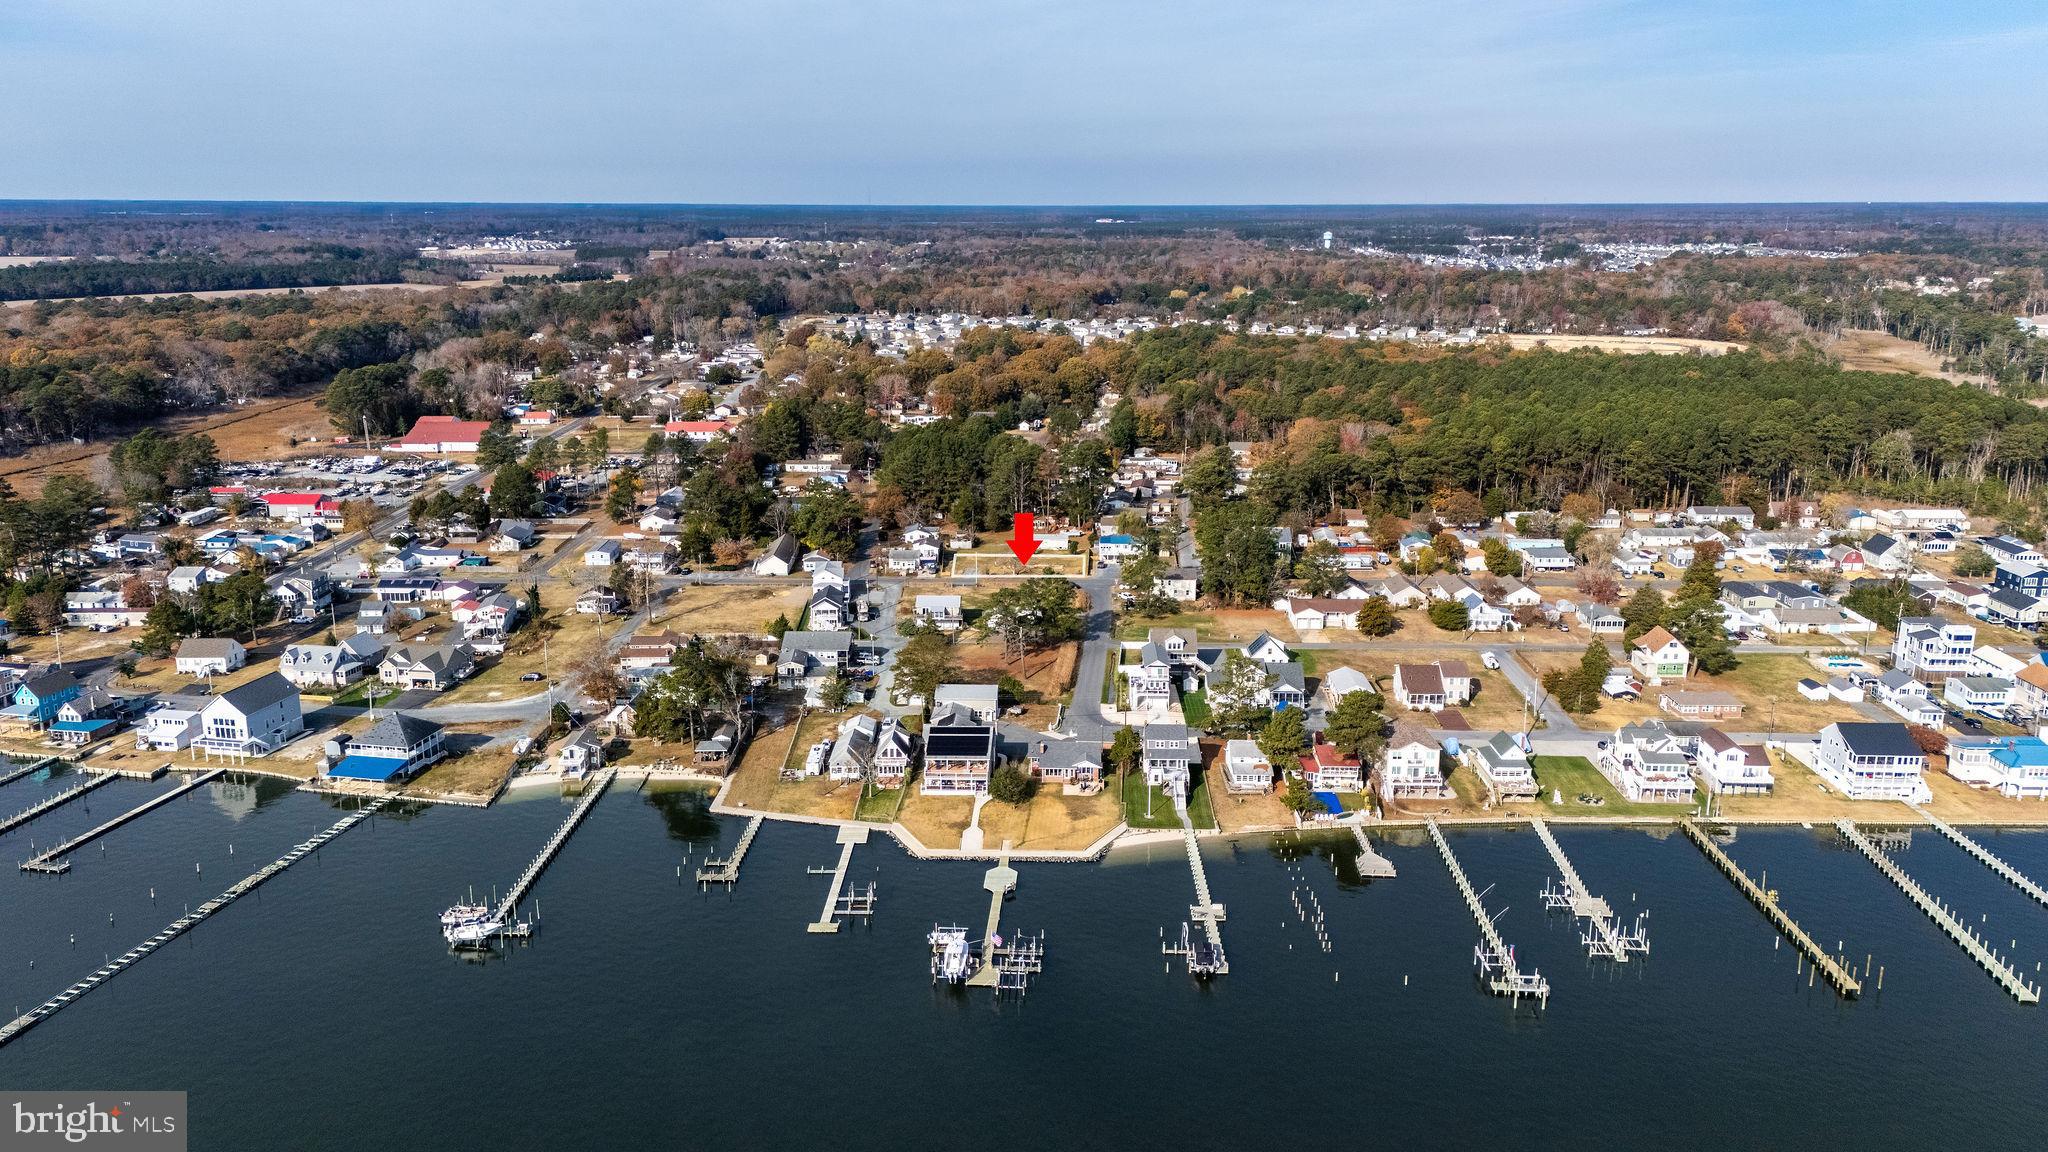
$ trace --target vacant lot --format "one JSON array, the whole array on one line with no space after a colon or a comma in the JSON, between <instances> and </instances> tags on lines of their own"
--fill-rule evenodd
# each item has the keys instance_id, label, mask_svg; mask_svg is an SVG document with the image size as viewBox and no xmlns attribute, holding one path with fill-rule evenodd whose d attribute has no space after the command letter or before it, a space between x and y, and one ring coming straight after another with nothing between
<instances>
[{"instance_id":1,"label":"vacant lot","mask_svg":"<svg viewBox=\"0 0 2048 1152\"><path fill-rule=\"evenodd\" d=\"M1031 800L1020 806L992 800L984 806L981 817L985 848L998 849L1006 842L1014 849L1032 851L1079 850L1089 847L1120 823L1120 806L1114 791L1106 789L1093 796L1065 796L1058 787L1041 787ZM954 833L953 843L958 844L958 832ZM906 812L912 805L906 801Z\"/></svg>"},{"instance_id":2,"label":"vacant lot","mask_svg":"<svg viewBox=\"0 0 2048 1152\"><path fill-rule=\"evenodd\" d=\"M1517 351L1544 348L1560 351L1588 349L1621 354L1664 354L1687 355L1697 353L1710 355L1743 350L1745 346L1739 343L1693 338L1657 336L1652 337L1508 334L1489 337L1489 341L1503 338Z\"/></svg>"},{"instance_id":3,"label":"vacant lot","mask_svg":"<svg viewBox=\"0 0 2048 1152\"><path fill-rule=\"evenodd\" d=\"M963 680L976 683L992 683L1005 676L1013 678L1022 684L1025 694L1023 715L1009 718L1014 723L1041 728L1051 723L1057 705L1072 685L1080 646L1071 642L1013 657L1006 654L999 639L969 641L957 644L954 649Z\"/></svg>"},{"instance_id":4,"label":"vacant lot","mask_svg":"<svg viewBox=\"0 0 2048 1152\"><path fill-rule=\"evenodd\" d=\"M1787 654L1750 654L1742 656L1737 668L1718 677L1700 676L1658 687L1646 686L1641 699L1631 702L1603 698L1600 709L1580 719L1583 727L1603 729L1650 718L1682 719L1660 711L1657 700L1661 691L1727 691L1743 702L1745 710L1741 718L1721 723L1738 731L1814 732L1832 722L1866 719L1854 705L1838 701L1816 702L1800 696L1795 686L1801 678L1826 679L1805 657ZM1557 653L1523 653L1520 657L1538 676L1554 668L1577 668L1578 657Z\"/></svg>"},{"instance_id":5,"label":"vacant lot","mask_svg":"<svg viewBox=\"0 0 2048 1152\"><path fill-rule=\"evenodd\" d=\"M1530 759L1540 791L1537 802L1529 807L1533 813L1566 816L1655 816L1677 818L1692 810L1686 804L1648 804L1628 802L1590 761L1582 757L1537 756Z\"/></svg>"},{"instance_id":6,"label":"vacant lot","mask_svg":"<svg viewBox=\"0 0 2048 1152\"><path fill-rule=\"evenodd\" d=\"M1427 650L1373 649L1322 653L1319 663L1322 674L1346 665L1372 678L1385 701L1389 716L1412 716L1427 726L1430 718L1428 713L1408 713L1393 700L1393 670L1397 663L1427 663L1447 658L1460 660L1474 678L1476 689L1472 702L1459 709L1472 727L1480 730L1507 729L1521 730L1524 725L1524 699L1502 673L1482 667L1477 652L1448 654Z\"/></svg>"},{"instance_id":7,"label":"vacant lot","mask_svg":"<svg viewBox=\"0 0 2048 1152\"><path fill-rule=\"evenodd\" d=\"M809 601L808 585L738 585L708 584L684 586L676 590L649 626L650 631L666 628L681 632L711 635L724 634L763 635L777 615L783 615L794 626Z\"/></svg>"},{"instance_id":8,"label":"vacant lot","mask_svg":"<svg viewBox=\"0 0 2048 1152\"><path fill-rule=\"evenodd\" d=\"M527 623L507 638L507 651L495 657L483 657L488 664L470 679L449 689L435 702L443 704L517 699L546 691L548 675L559 685L565 681L567 669L603 644L616 626L616 619L573 612L575 589L556 583L543 586L544 615L540 624ZM527 681L522 678L537 673L542 679Z\"/></svg>"}]
</instances>

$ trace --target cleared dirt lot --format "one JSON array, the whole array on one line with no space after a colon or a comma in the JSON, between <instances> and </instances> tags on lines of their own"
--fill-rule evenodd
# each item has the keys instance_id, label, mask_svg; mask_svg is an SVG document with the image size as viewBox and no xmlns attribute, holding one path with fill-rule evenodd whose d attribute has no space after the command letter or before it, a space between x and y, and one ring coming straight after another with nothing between
<instances>
[{"instance_id":1,"label":"cleared dirt lot","mask_svg":"<svg viewBox=\"0 0 2048 1152\"><path fill-rule=\"evenodd\" d=\"M1981 385L1989 382L1986 378L1945 371L1942 358L1917 342L1899 338L1880 331L1851 329L1846 331L1828 348L1829 352L1840 359L1843 368L1851 370L1902 373L1940 378L1955 383Z\"/></svg>"}]
</instances>

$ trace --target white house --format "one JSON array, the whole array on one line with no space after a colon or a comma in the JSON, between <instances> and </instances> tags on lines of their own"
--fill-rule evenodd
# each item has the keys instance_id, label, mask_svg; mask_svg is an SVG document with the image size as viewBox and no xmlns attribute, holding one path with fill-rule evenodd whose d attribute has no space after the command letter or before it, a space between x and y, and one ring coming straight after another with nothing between
<instances>
[{"instance_id":1,"label":"white house","mask_svg":"<svg viewBox=\"0 0 2048 1152\"><path fill-rule=\"evenodd\" d=\"M1949 774L1972 787L1990 789L2010 798L2048 799L2048 744L2037 736L2021 737L1950 737L1946 753L1946 767Z\"/></svg>"},{"instance_id":2,"label":"white house","mask_svg":"<svg viewBox=\"0 0 2048 1152\"><path fill-rule=\"evenodd\" d=\"M1629 665L1649 684L1656 685L1672 679L1683 680L1688 673L1690 658L1689 650L1668 631L1660 626L1652 628L1636 639L1629 649Z\"/></svg>"},{"instance_id":3,"label":"white house","mask_svg":"<svg viewBox=\"0 0 2048 1152\"><path fill-rule=\"evenodd\" d=\"M1767 794L1773 789L1774 781L1767 752L1759 746L1739 744L1720 729L1706 728L1700 733L1696 764L1701 780L1710 792L1722 794Z\"/></svg>"},{"instance_id":4,"label":"white house","mask_svg":"<svg viewBox=\"0 0 2048 1152\"><path fill-rule=\"evenodd\" d=\"M1223 753L1226 789L1235 793L1267 792L1271 790L1274 776L1273 765L1254 741L1246 739L1234 739L1227 742Z\"/></svg>"},{"instance_id":5,"label":"white house","mask_svg":"<svg viewBox=\"0 0 2048 1152\"><path fill-rule=\"evenodd\" d=\"M231 638L194 638L182 640L175 654L175 670L179 675L200 676L223 675L241 668L246 664L246 651L239 642Z\"/></svg>"},{"instance_id":6,"label":"white house","mask_svg":"<svg viewBox=\"0 0 2048 1152\"><path fill-rule=\"evenodd\" d=\"M298 689L280 674L272 672L221 693L200 711L200 735L190 744L209 759L217 756L234 761L270 754L304 729Z\"/></svg>"},{"instance_id":7,"label":"white house","mask_svg":"<svg viewBox=\"0 0 2048 1152\"><path fill-rule=\"evenodd\" d=\"M1975 628L1971 625L1946 621L1936 617L1907 617L1901 619L1892 646L1894 669L1918 678L1933 679L1969 674L1975 668Z\"/></svg>"},{"instance_id":8,"label":"white house","mask_svg":"<svg viewBox=\"0 0 2048 1152\"><path fill-rule=\"evenodd\" d=\"M1439 743L1418 725L1404 720L1395 722L1394 731L1385 748L1377 784L1377 792L1385 802L1409 799L1443 799L1453 795L1446 782L1442 765L1442 749Z\"/></svg>"},{"instance_id":9,"label":"white house","mask_svg":"<svg viewBox=\"0 0 2048 1152\"><path fill-rule=\"evenodd\" d=\"M1940 729L1944 714L1943 709L1934 702L1927 686L1895 668L1878 678L1875 688L1879 702L1899 715L1909 723Z\"/></svg>"},{"instance_id":10,"label":"white house","mask_svg":"<svg viewBox=\"0 0 2048 1152\"><path fill-rule=\"evenodd\" d=\"M1649 803L1691 803L1695 793L1689 753L1694 741L1671 731L1662 721L1651 720L1618 728L1608 748L1602 754L1599 767L1629 801Z\"/></svg>"},{"instance_id":11,"label":"white house","mask_svg":"<svg viewBox=\"0 0 2048 1152\"><path fill-rule=\"evenodd\" d=\"M1813 746L1811 766L1828 785L1847 798L1925 802L1933 796L1922 775L1928 760L1903 724L1858 722L1829 724L1822 732L1818 744Z\"/></svg>"}]
</instances>

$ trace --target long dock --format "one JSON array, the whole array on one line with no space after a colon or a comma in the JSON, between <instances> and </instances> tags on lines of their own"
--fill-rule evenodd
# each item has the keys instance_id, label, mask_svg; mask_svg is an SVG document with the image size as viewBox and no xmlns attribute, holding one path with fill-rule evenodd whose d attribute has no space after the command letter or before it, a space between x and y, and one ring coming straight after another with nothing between
<instances>
[{"instance_id":1,"label":"long dock","mask_svg":"<svg viewBox=\"0 0 2048 1152\"><path fill-rule=\"evenodd\" d=\"M1185 848L1190 864L1197 901L1190 907L1190 915L1203 929L1213 950L1214 963L1211 971L1217 974L1227 974L1229 970L1219 925L1226 917L1225 908L1212 899L1197 837L1191 827L1184 826Z\"/></svg>"},{"instance_id":2,"label":"long dock","mask_svg":"<svg viewBox=\"0 0 2048 1152\"><path fill-rule=\"evenodd\" d=\"M1908 805L1939 832L2038 903L2048 907L2048 891L1970 837L1916 805Z\"/></svg>"},{"instance_id":3,"label":"long dock","mask_svg":"<svg viewBox=\"0 0 2048 1152\"><path fill-rule=\"evenodd\" d=\"M616 775L617 769L609 766L601 769L590 778L577 802L563 822L505 894L491 915L494 920L505 922L510 920L520 902L566 843L570 836L602 796Z\"/></svg>"},{"instance_id":4,"label":"long dock","mask_svg":"<svg viewBox=\"0 0 2048 1152\"><path fill-rule=\"evenodd\" d=\"M73 838L62 843L19 865L20 870L54 875L66 872L70 869L69 861L64 858L77 849L141 816L189 793L226 773L227 768L216 768L205 772L178 786Z\"/></svg>"},{"instance_id":5,"label":"long dock","mask_svg":"<svg viewBox=\"0 0 2048 1152\"><path fill-rule=\"evenodd\" d=\"M1797 947L1844 999L1860 996L1861 984L1837 958L1824 950L1780 905L1775 891L1766 891L1746 874L1708 835L1697 823L1688 818L1680 820L1679 825L1702 851L1774 925L1788 939Z\"/></svg>"},{"instance_id":6,"label":"long dock","mask_svg":"<svg viewBox=\"0 0 2048 1152\"><path fill-rule=\"evenodd\" d=\"M3 787L38 771L61 758L50 756L34 762L24 767L11 770L0 776L0 787Z\"/></svg>"},{"instance_id":7,"label":"long dock","mask_svg":"<svg viewBox=\"0 0 2048 1152\"><path fill-rule=\"evenodd\" d=\"M1631 952L1648 952L1648 946L1641 930L1641 915L1633 932L1619 929L1613 910L1606 900L1591 893L1542 819L1534 818L1530 823L1561 874L1563 891L1546 887L1540 895L1548 908L1567 910L1576 918L1588 920L1589 930L1581 935L1589 955L1625 962Z\"/></svg>"},{"instance_id":8,"label":"long dock","mask_svg":"<svg viewBox=\"0 0 2048 1152\"><path fill-rule=\"evenodd\" d=\"M46 799L0 822L0 834L5 834L116 779L113 774L99 773L82 783Z\"/></svg>"},{"instance_id":9,"label":"long dock","mask_svg":"<svg viewBox=\"0 0 2048 1152\"><path fill-rule=\"evenodd\" d=\"M1356 861L1357 872L1361 877L1372 878L1396 878L1396 871L1394 865L1374 849L1361 826L1353 825L1352 830L1360 851Z\"/></svg>"},{"instance_id":10,"label":"long dock","mask_svg":"<svg viewBox=\"0 0 2048 1152\"><path fill-rule=\"evenodd\" d=\"M1427 822L1427 827L1445 863L1479 928L1483 940L1475 949L1475 962L1488 989L1496 995L1507 996L1517 1001L1524 995L1535 996L1541 1005L1547 1005L1548 981L1535 971L1521 973L1512 948L1502 941L1493 920L1465 873L1436 821L1432 819Z\"/></svg>"},{"instance_id":11,"label":"long dock","mask_svg":"<svg viewBox=\"0 0 2048 1152\"><path fill-rule=\"evenodd\" d=\"M1957 919L1944 903L1929 894L1887 855L1847 819L1837 819L1834 825L1840 834L1867 857L1940 927L1953 939L2019 1002L2029 1004L2040 1003L2039 987L2029 984L1970 928Z\"/></svg>"},{"instance_id":12,"label":"long dock","mask_svg":"<svg viewBox=\"0 0 2048 1152\"><path fill-rule=\"evenodd\" d=\"M999 921L1004 900L1015 890L1019 874L1008 863L1008 845L1006 841L998 864L985 873L983 887L990 895L990 904L982 942L982 963L966 982L969 987L998 987L1000 974L996 953L1000 927Z\"/></svg>"},{"instance_id":13,"label":"long dock","mask_svg":"<svg viewBox=\"0 0 2048 1152\"><path fill-rule=\"evenodd\" d=\"M723 859L709 860L697 869L696 878L700 885L719 883L730 885L736 883L742 861L765 821L765 816L756 815L749 822L731 853Z\"/></svg>"},{"instance_id":14,"label":"long dock","mask_svg":"<svg viewBox=\"0 0 2048 1152\"><path fill-rule=\"evenodd\" d=\"M379 797L296 846L276 860L237 882L229 889L169 924L166 928L33 1009L0 1026L0 1047L192 928L390 803L390 797Z\"/></svg>"},{"instance_id":15,"label":"long dock","mask_svg":"<svg viewBox=\"0 0 2048 1152\"><path fill-rule=\"evenodd\" d=\"M836 834L841 850L836 865L831 869L832 881L818 919L807 926L807 931L814 933L833 933L839 930L838 915L860 915L872 913L873 904L871 887L865 897L857 893L842 899L841 895L854 849L857 845L867 843L870 829L860 825L841 825Z\"/></svg>"}]
</instances>

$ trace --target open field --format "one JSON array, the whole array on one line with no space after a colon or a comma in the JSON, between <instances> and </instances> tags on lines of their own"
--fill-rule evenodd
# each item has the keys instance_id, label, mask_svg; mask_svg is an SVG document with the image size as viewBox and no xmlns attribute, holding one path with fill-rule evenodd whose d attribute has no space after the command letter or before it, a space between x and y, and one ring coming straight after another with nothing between
<instances>
[{"instance_id":1,"label":"open field","mask_svg":"<svg viewBox=\"0 0 2048 1152\"><path fill-rule=\"evenodd\" d=\"M1281 799L1277 789L1261 793L1233 793L1227 790L1221 757L1223 746L1222 742L1204 740L1200 746L1203 763L1204 789L1211 802L1212 813L1219 827L1226 832L1295 827L1293 813Z\"/></svg>"},{"instance_id":2,"label":"open field","mask_svg":"<svg viewBox=\"0 0 2048 1152\"><path fill-rule=\"evenodd\" d=\"M1882 331L1847 329L1828 348L1829 353L1839 359L1845 370L1902 373L1939 378L1954 383L1978 385L1989 383L1986 378L1944 370L1942 357L1917 342L1896 337Z\"/></svg>"},{"instance_id":3,"label":"open field","mask_svg":"<svg viewBox=\"0 0 2048 1152\"><path fill-rule=\"evenodd\" d=\"M151 426L166 434L206 433L216 441L221 459L246 461L286 458L314 449L293 446L290 439L331 438L335 433L315 394L259 400L223 411L172 416L151 422ZM38 493L51 475L65 474L95 477L102 471L113 441L94 441L84 445L49 445L31 449L0 462L0 475L26 496Z\"/></svg>"},{"instance_id":4,"label":"open field","mask_svg":"<svg viewBox=\"0 0 2048 1152\"><path fill-rule=\"evenodd\" d=\"M1628 336L1504 334L1487 337L1487 341L1506 340L1517 352L1545 348L1560 351L1586 349L1625 354L1664 354L1687 355L1696 353L1711 355L1744 350L1746 346L1735 342L1668 336Z\"/></svg>"},{"instance_id":5,"label":"open field","mask_svg":"<svg viewBox=\"0 0 2048 1152\"><path fill-rule=\"evenodd\" d=\"M406 790L485 796L494 795L509 776L517 759L511 743L491 743L495 736L515 725L501 723L493 725L451 725L446 728L452 746L465 749L433 765L405 786Z\"/></svg>"},{"instance_id":6,"label":"open field","mask_svg":"<svg viewBox=\"0 0 2048 1152\"><path fill-rule=\"evenodd\" d=\"M1119 617L1116 629L1116 638L1124 640L1144 640L1150 628L1194 628L1199 642L1205 644L1246 643L1265 631L1287 643L1301 639L1283 615L1268 609L1215 609L1183 612L1159 618L1144 618L1128 615ZM1334 640L1359 640L1358 634L1346 631L1327 634ZM1314 634L1312 638L1321 639L1323 634Z\"/></svg>"},{"instance_id":7,"label":"open field","mask_svg":"<svg viewBox=\"0 0 2048 1152\"><path fill-rule=\"evenodd\" d=\"M809 601L809 585L689 585L676 589L647 626L647 630L670 629L685 633L763 635L778 614L787 617L793 627Z\"/></svg>"}]
</instances>

